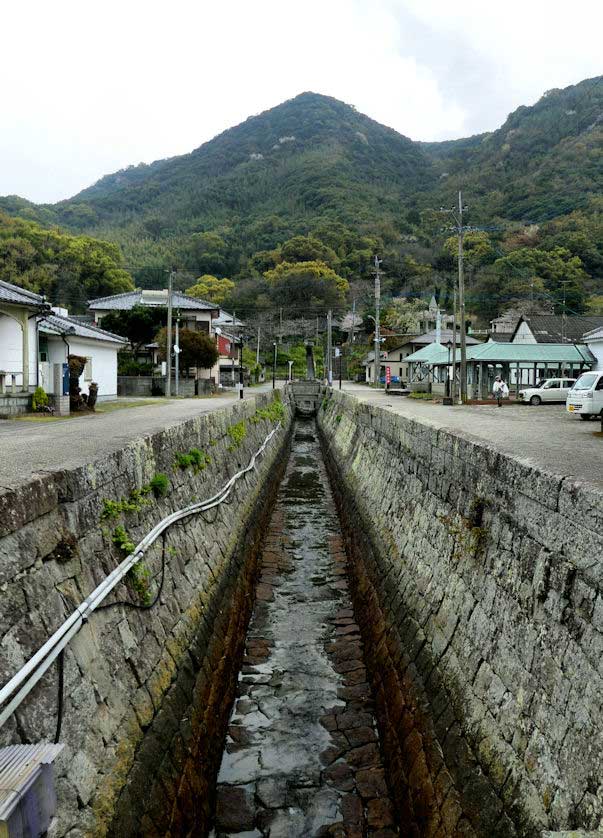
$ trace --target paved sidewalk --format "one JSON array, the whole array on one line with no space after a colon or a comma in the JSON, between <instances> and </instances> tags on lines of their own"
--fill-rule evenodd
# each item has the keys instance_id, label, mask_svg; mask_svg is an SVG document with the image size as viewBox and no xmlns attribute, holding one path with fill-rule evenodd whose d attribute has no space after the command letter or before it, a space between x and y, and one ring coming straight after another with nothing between
<instances>
[{"instance_id":1,"label":"paved sidewalk","mask_svg":"<svg viewBox=\"0 0 603 838\"><path fill-rule=\"evenodd\" d=\"M589 483L603 489L603 439L600 422L584 422L566 412L565 405L552 404L536 407L520 404L516 405L506 404L500 409L495 405L459 406L448 407L430 402L389 395L382 390L374 391L363 385L343 382L343 390L363 401L440 428L462 433L489 443L499 450L554 473Z\"/></svg>"},{"instance_id":2,"label":"paved sidewalk","mask_svg":"<svg viewBox=\"0 0 603 838\"><path fill-rule=\"evenodd\" d=\"M133 440L181 423L197 415L214 411L237 402L238 392L228 391L222 395L205 398L179 399L121 409L108 414L95 414L57 421L44 421L0 420L0 488L11 488L28 481L34 472L77 467L93 461L102 455L118 450ZM253 398L258 394L272 389L271 383L244 390L245 398Z\"/></svg>"}]
</instances>

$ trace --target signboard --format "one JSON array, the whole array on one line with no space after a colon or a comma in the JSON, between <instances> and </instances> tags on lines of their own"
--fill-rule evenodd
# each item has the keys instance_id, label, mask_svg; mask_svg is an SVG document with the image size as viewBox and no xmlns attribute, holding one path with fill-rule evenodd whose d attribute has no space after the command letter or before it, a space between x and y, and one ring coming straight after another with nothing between
<instances>
[{"instance_id":1,"label":"signboard","mask_svg":"<svg viewBox=\"0 0 603 838\"><path fill-rule=\"evenodd\" d=\"M67 397L70 393L70 374L69 367L68 363L62 363L62 395Z\"/></svg>"},{"instance_id":2,"label":"signboard","mask_svg":"<svg viewBox=\"0 0 603 838\"><path fill-rule=\"evenodd\" d=\"M385 382L388 387L391 382L391 368L387 365L385 372Z\"/></svg>"}]
</instances>

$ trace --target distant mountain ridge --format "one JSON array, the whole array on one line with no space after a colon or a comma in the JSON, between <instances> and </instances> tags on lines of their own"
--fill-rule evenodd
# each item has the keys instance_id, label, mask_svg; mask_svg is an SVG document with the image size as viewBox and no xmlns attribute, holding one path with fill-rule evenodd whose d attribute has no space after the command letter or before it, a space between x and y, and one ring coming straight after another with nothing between
<instances>
[{"instance_id":1,"label":"distant mountain ridge","mask_svg":"<svg viewBox=\"0 0 603 838\"><path fill-rule=\"evenodd\" d=\"M231 243L228 269L233 276L253 252L274 247L294 234L306 233L322 223L339 223L379 237L417 233L417 213L424 208L451 204L461 186L481 224L507 220L539 222L589 206L601 195L603 184L603 76L564 89L549 91L533 107L519 107L496 132L440 143L417 143L333 98L308 91L223 132L191 153L111 173L70 199L51 205L36 205L14 196L0 199L0 210L48 225L53 224L120 243L129 265L195 262L190 254L196 234L215 230Z\"/></svg>"}]
</instances>

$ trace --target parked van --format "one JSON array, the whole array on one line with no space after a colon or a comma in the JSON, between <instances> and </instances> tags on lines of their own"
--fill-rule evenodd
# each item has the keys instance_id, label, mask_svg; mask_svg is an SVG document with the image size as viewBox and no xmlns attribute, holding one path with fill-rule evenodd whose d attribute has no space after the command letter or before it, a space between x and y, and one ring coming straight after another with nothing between
<instances>
[{"instance_id":1,"label":"parked van","mask_svg":"<svg viewBox=\"0 0 603 838\"><path fill-rule=\"evenodd\" d=\"M569 413L578 413L583 421L603 415L603 371L583 372L567 395L566 408Z\"/></svg>"}]
</instances>

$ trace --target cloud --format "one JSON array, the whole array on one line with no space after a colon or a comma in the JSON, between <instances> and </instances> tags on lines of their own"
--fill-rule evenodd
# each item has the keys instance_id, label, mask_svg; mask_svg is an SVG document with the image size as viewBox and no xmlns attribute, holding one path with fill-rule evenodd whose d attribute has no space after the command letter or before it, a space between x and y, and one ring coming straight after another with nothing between
<instances>
[{"instance_id":1,"label":"cloud","mask_svg":"<svg viewBox=\"0 0 603 838\"><path fill-rule=\"evenodd\" d=\"M219 132L302 91L311 90L340 98L413 139L442 139L493 129L517 106L530 103L550 87L566 85L596 73L601 12L595 0L576 0L572 15L554 2L508 0L503 6L469 0L459 6L439 0L307 0L303 5L291 0L222 0L173 0L169 3L110 0L98 2L30 0L28 4L10 4L3 12L3 63L12 70L10 83L4 85L0 147L0 194L15 193L36 201L52 201L72 195L104 174L129 165L188 152Z\"/></svg>"}]
</instances>

